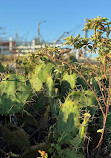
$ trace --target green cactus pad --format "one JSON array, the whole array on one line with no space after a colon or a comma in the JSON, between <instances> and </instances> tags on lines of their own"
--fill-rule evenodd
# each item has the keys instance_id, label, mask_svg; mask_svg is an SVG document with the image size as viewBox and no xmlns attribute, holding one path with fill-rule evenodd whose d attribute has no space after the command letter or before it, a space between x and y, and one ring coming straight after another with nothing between
<instances>
[{"instance_id":1,"label":"green cactus pad","mask_svg":"<svg viewBox=\"0 0 111 158\"><path fill-rule=\"evenodd\" d=\"M53 63L48 63L46 64L42 63L40 71L38 73L38 77L44 84L46 82L49 75L51 75L52 67L53 69L54 65Z\"/></svg>"},{"instance_id":2,"label":"green cactus pad","mask_svg":"<svg viewBox=\"0 0 111 158\"><path fill-rule=\"evenodd\" d=\"M64 102L65 100L65 99L70 91L70 90L75 88L76 80L76 74L75 73L71 74L67 74L69 73L67 71L63 76L61 84L61 101Z\"/></svg>"},{"instance_id":3,"label":"green cactus pad","mask_svg":"<svg viewBox=\"0 0 111 158\"><path fill-rule=\"evenodd\" d=\"M66 139L63 141L65 141L69 140L69 136L71 139L71 137L76 135L78 133L79 127L80 121L79 123L80 112L78 108L74 103L74 102L70 100L66 100L64 104L60 107L59 117L57 125L58 125L58 134L60 135L62 134L66 137L62 139Z\"/></svg>"},{"instance_id":4,"label":"green cactus pad","mask_svg":"<svg viewBox=\"0 0 111 158\"><path fill-rule=\"evenodd\" d=\"M21 75L12 74L10 75L9 75L3 80L2 81L0 84L0 114L9 114L16 113L22 111L28 98L31 96L31 86L28 80L27 82L25 77Z\"/></svg>"},{"instance_id":5,"label":"green cactus pad","mask_svg":"<svg viewBox=\"0 0 111 158\"><path fill-rule=\"evenodd\" d=\"M76 74L74 73L69 75L68 73L65 73L62 80L63 80L67 81L70 85L72 89L75 88L76 78Z\"/></svg>"},{"instance_id":6,"label":"green cactus pad","mask_svg":"<svg viewBox=\"0 0 111 158\"><path fill-rule=\"evenodd\" d=\"M70 93L69 98L76 103L79 107L80 108L86 108L87 106L87 108L90 112L91 115L95 114L96 108L98 104L96 99L92 91L86 90L88 91L72 91L74 92Z\"/></svg>"},{"instance_id":7,"label":"green cactus pad","mask_svg":"<svg viewBox=\"0 0 111 158\"><path fill-rule=\"evenodd\" d=\"M89 122L84 119L83 121L81 118L82 114L83 116L82 108L84 112L86 108L89 112L90 110L90 114L89 113L85 113L85 114L89 114L88 117L91 114L93 115L94 114L96 109L95 110L94 104L95 106L95 98L92 92L90 91L82 91L84 92L78 91L72 91L72 92L68 94L67 98L66 98L64 103L62 104L60 108L58 121L57 124L58 134L61 138L61 144L63 143L67 143L71 141L77 134L79 135L78 140L78 147L81 143L82 144L84 136L85 130L87 130L87 124L86 126L85 122ZM85 126L81 126L84 124L85 124ZM82 124L81 122L82 120Z\"/></svg>"},{"instance_id":8,"label":"green cactus pad","mask_svg":"<svg viewBox=\"0 0 111 158\"><path fill-rule=\"evenodd\" d=\"M54 83L51 75L50 74L47 78L47 79L46 83L48 88L48 92L49 94L47 95L52 96L53 95L54 89Z\"/></svg>"},{"instance_id":9,"label":"green cactus pad","mask_svg":"<svg viewBox=\"0 0 111 158\"><path fill-rule=\"evenodd\" d=\"M51 75L50 75L52 70L52 66L53 68L54 64L50 63L45 64L44 62L41 64L36 66L35 70L30 74L29 78L32 86L36 91L40 91L43 86L43 83L47 83L47 84L49 87L49 91L51 94L52 89L52 85L53 81Z\"/></svg>"},{"instance_id":10,"label":"green cactus pad","mask_svg":"<svg viewBox=\"0 0 111 158\"><path fill-rule=\"evenodd\" d=\"M37 76L33 74L31 77L30 82L32 86L34 89L35 90L38 92L39 91L40 91L43 85L41 81Z\"/></svg>"}]
</instances>

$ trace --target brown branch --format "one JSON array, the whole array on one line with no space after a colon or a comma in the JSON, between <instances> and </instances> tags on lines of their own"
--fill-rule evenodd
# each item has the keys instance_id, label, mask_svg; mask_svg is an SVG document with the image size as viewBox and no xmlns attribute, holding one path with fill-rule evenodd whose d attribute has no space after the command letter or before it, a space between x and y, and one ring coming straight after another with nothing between
<instances>
[{"instance_id":1,"label":"brown branch","mask_svg":"<svg viewBox=\"0 0 111 158\"><path fill-rule=\"evenodd\" d=\"M110 65L109 72L109 87L108 98L107 102L108 100L108 104L107 104L105 116L103 118L103 130L101 136L101 137L98 144L94 150L96 149L101 146L101 144L103 137L105 129L106 121L108 114L109 107L111 103L111 67ZM101 148L99 148L99 149L100 149Z\"/></svg>"},{"instance_id":2,"label":"brown branch","mask_svg":"<svg viewBox=\"0 0 111 158\"><path fill-rule=\"evenodd\" d=\"M104 90L105 89L104 85L100 82L98 78L98 74L97 74L95 69L93 67L93 71L94 70L97 77L97 82L98 80L100 90L102 95L103 101L105 105L106 106L107 106L104 95L102 91L102 86ZM90 65L92 68L92 64L87 60L87 61Z\"/></svg>"}]
</instances>

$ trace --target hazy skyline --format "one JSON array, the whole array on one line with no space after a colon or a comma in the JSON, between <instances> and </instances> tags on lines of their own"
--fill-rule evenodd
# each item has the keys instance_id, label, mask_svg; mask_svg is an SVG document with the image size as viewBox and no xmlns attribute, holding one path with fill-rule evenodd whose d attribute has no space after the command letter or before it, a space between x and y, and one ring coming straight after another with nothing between
<instances>
[{"instance_id":1,"label":"hazy skyline","mask_svg":"<svg viewBox=\"0 0 111 158\"><path fill-rule=\"evenodd\" d=\"M15 34L18 34L21 38L22 39L27 40L31 40L36 37L37 37L37 32L39 19L41 22L45 20L46 20L46 23L42 23L40 25L40 32L43 38L46 42L51 42L57 40L63 33L64 32L71 31L71 33L69 33L75 36L79 33L83 35L82 31L81 31L84 26L84 19L87 18L94 18L98 16L108 18L110 22L111 20L111 13L110 8L111 4L111 0L102 1L98 0L88 1L90 0L77 0L79 1L71 0L39 0L6 0L2 1L2 0L0 2L1 6L0 11L0 27L4 27L4 29L0 31L0 33L2 32L6 32L6 35L4 35L0 34L1 38L2 37L8 37L10 36L15 37Z\"/></svg>"}]
</instances>

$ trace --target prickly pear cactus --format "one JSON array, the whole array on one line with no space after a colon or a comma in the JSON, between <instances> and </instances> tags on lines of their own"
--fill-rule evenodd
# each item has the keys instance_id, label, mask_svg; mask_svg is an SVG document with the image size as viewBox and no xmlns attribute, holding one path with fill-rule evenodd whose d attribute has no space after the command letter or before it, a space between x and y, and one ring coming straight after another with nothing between
<instances>
[{"instance_id":1,"label":"prickly pear cactus","mask_svg":"<svg viewBox=\"0 0 111 158\"><path fill-rule=\"evenodd\" d=\"M87 124L89 120L90 116L91 117L90 113L93 114L95 113L95 107L93 107L95 102L95 99L91 91L86 91L80 92L76 91L72 91L67 97L65 101L61 106L60 109L59 116L57 124L58 135L59 135L61 139L60 144L71 142L70 143L77 148L78 147L83 143L84 137L87 130ZM83 112L84 111L88 111L90 111L85 113ZM81 110L83 109L83 111ZM86 109L88 110L85 110Z\"/></svg>"},{"instance_id":2,"label":"prickly pear cactus","mask_svg":"<svg viewBox=\"0 0 111 158\"><path fill-rule=\"evenodd\" d=\"M42 82L38 77L37 75L33 73L31 76L30 81L31 84L34 90L37 90L35 91L39 92L43 86Z\"/></svg>"},{"instance_id":3,"label":"prickly pear cactus","mask_svg":"<svg viewBox=\"0 0 111 158\"><path fill-rule=\"evenodd\" d=\"M29 73L28 76L29 79L33 89L36 91L40 91L43 85L42 82L38 77L39 72L41 71L42 65L43 64L39 65L35 68L33 72Z\"/></svg>"},{"instance_id":4,"label":"prickly pear cactus","mask_svg":"<svg viewBox=\"0 0 111 158\"><path fill-rule=\"evenodd\" d=\"M90 112L91 115L94 115L96 110L96 108L98 104L96 99L92 91L88 90L84 90L82 91L72 91L69 96L70 99L76 103L76 105L80 108L87 108Z\"/></svg>"},{"instance_id":5,"label":"prickly pear cactus","mask_svg":"<svg viewBox=\"0 0 111 158\"><path fill-rule=\"evenodd\" d=\"M47 64L43 63L42 63L40 71L38 73L38 77L44 84L46 82L49 75L51 75L52 68L54 67L54 64L50 62L46 63Z\"/></svg>"},{"instance_id":6,"label":"prickly pear cactus","mask_svg":"<svg viewBox=\"0 0 111 158\"><path fill-rule=\"evenodd\" d=\"M65 73L62 80L63 80L67 81L70 85L72 89L75 88L76 80L76 74L75 73L71 74Z\"/></svg>"},{"instance_id":7,"label":"prickly pear cactus","mask_svg":"<svg viewBox=\"0 0 111 158\"><path fill-rule=\"evenodd\" d=\"M75 73L71 74L67 74L69 73L67 72L65 73L64 73L61 84L61 95L60 93L61 97L61 101L64 102L65 100L65 99L70 91L70 90L75 88L76 84L76 74Z\"/></svg>"},{"instance_id":8,"label":"prickly pear cactus","mask_svg":"<svg viewBox=\"0 0 111 158\"><path fill-rule=\"evenodd\" d=\"M31 95L31 86L29 82L30 81L26 81L26 78L22 75L11 74L4 78L0 84L0 114L10 114L20 112L24 107L27 100Z\"/></svg>"},{"instance_id":9,"label":"prickly pear cactus","mask_svg":"<svg viewBox=\"0 0 111 158\"><path fill-rule=\"evenodd\" d=\"M79 116L80 118L80 113L79 109L72 100L67 98L65 102L60 108L59 116L58 120L57 125L58 134L61 138L60 144L64 143L68 143L69 140L77 134L78 134L79 130L80 121Z\"/></svg>"},{"instance_id":10,"label":"prickly pear cactus","mask_svg":"<svg viewBox=\"0 0 111 158\"><path fill-rule=\"evenodd\" d=\"M39 92L43 86L44 83L46 83L49 88L49 93L51 93L52 89L52 84L53 82L51 74L52 69L54 66L54 64L49 62L50 63L45 64L43 61L41 64L37 65L35 69L29 76L29 78L33 88L37 91Z\"/></svg>"},{"instance_id":11,"label":"prickly pear cactus","mask_svg":"<svg viewBox=\"0 0 111 158\"><path fill-rule=\"evenodd\" d=\"M51 106L51 111L53 111L52 114L56 113L54 111L54 107L53 98L52 100L54 93L54 83L53 78L51 74L52 70L54 66L54 64L50 62L44 63L46 62L41 61L43 62L41 63L40 64L36 66L35 70L30 74L29 75L29 79L32 86L35 91L40 92L40 91L43 87L45 89L44 93L45 91L45 95L47 99L48 104ZM41 101L45 99L43 99L43 95L41 99L40 98L37 100L41 100L39 104L38 105L37 103L36 109L40 109L38 108L42 106L38 106L40 105L45 105L41 103L44 101ZM38 103L38 101L36 102Z\"/></svg>"}]
</instances>

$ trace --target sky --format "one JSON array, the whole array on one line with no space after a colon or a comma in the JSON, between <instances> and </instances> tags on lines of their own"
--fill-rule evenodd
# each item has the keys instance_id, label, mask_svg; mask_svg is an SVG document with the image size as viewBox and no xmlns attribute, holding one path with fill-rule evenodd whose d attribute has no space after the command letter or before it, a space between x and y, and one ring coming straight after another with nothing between
<instances>
[{"instance_id":1,"label":"sky","mask_svg":"<svg viewBox=\"0 0 111 158\"><path fill-rule=\"evenodd\" d=\"M14 39L17 34L18 34L19 39L26 41L30 41L37 37L38 35L38 23L40 20L40 29L41 39L43 39L47 42L52 42L57 40L63 33L64 32L70 32L69 36L70 35L76 36L80 33L83 37L83 33L82 29L84 26L84 22L85 18L89 18L87 19L98 17L96 16L104 17L108 18L109 21L111 21L111 0L104 0L106 1L100 0L48 0L0 0L0 27L3 27L3 29L0 29L0 38L9 38L11 35ZM62 38L64 38L69 35L66 35Z\"/></svg>"}]
</instances>

